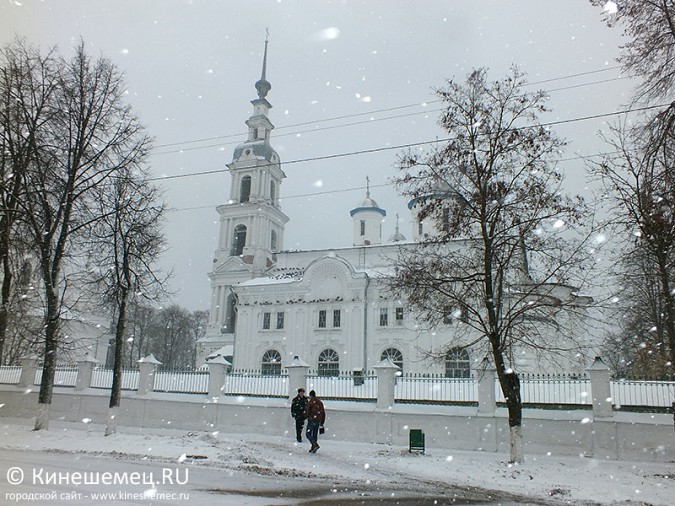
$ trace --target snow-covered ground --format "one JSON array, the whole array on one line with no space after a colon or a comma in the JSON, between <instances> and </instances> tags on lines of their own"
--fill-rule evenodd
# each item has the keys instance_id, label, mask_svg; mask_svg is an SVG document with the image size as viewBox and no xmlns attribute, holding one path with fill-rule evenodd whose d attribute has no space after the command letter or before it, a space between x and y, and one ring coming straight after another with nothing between
<instances>
[{"instance_id":1,"label":"snow-covered ground","mask_svg":"<svg viewBox=\"0 0 675 506\"><path fill-rule=\"evenodd\" d=\"M128 466L148 465L153 462L213 471L231 479L230 484L218 483L194 491L189 504L354 504L376 500L381 504L447 504L452 497L478 500L486 504L590 504L675 505L675 462L667 463L626 462L554 455L528 456L522 465L508 465L506 454L496 453L442 450L428 447L425 454L409 454L407 447L332 441L328 432L320 441L321 447L317 454L308 454L308 443L295 443L289 421L289 433L277 436L239 435L160 429L120 428L116 435L103 437L103 427L84 420L80 423L52 421L48 431L32 432L32 420L0 417L0 448L28 453L37 461L56 455L98 458L103 470L107 461L126 462ZM15 463L3 463L0 484L0 503L5 505L6 493L13 491L7 469ZM429 502L405 502L404 497L428 498ZM150 496L147 500L134 501L133 505L153 503ZM273 489L276 481L278 494L260 492ZM232 487L232 477L239 487Z\"/></svg>"}]
</instances>

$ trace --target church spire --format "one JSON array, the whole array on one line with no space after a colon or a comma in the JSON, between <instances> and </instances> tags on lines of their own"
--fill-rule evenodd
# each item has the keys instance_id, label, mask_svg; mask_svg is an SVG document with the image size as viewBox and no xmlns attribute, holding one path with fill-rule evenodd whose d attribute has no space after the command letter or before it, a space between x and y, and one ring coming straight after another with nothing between
<instances>
[{"instance_id":1,"label":"church spire","mask_svg":"<svg viewBox=\"0 0 675 506\"><path fill-rule=\"evenodd\" d=\"M261 77L255 84L259 99L264 99L267 95L271 89L271 84L266 79L267 52L268 47L269 35L269 31L267 31L267 35L265 40L265 44L263 60L262 68Z\"/></svg>"}]
</instances>

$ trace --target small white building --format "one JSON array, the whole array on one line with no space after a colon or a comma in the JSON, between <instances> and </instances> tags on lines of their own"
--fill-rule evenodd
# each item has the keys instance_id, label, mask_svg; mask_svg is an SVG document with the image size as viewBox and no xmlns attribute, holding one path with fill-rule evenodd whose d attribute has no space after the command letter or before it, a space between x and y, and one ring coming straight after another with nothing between
<instances>
[{"instance_id":1,"label":"small white building","mask_svg":"<svg viewBox=\"0 0 675 506\"><path fill-rule=\"evenodd\" d=\"M485 355L485 350L458 347L447 350L444 361L429 361L428 351L443 349L452 339L462 321L453 318L435 329L422 329L406 309L405 301L393 299L385 290L381 279L391 271L391 260L409 243L397 228L388 241L383 241L382 222L387 213L371 198L369 186L364 200L349 212L353 221L353 234L351 247L304 251L284 251L283 246L284 230L288 219L278 203L284 177L279 156L269 143L273 126L269 118L271 106L266 97L272 87L266 79L267 42L261 78L255 85L259 97L251 101L254 113L247 121L248 139L235 148L232 161L228 166L231 178L230 200L217 208L220 218L219 238L210 275L212 298L207 334L198 342L197 367L210 356L220 355L231 361L235 369L252 369L278 375L296 355L321 374L367 370L387 356L406 373L440 373L455 377L466 377ZM561 370L581 373L588 362L583 353L574 352L553 362L524 349L514 359L519 371ZM423 222L413 220L412 240L433 231L434 223L427 219ZM570 287L556 287L561 297L576 297ZM415 214L418 207L411 201L409 208ZM460 241L449 247L462 247ZM564 339L552 334L551 339Z\"/></svg>"}]
</instances>

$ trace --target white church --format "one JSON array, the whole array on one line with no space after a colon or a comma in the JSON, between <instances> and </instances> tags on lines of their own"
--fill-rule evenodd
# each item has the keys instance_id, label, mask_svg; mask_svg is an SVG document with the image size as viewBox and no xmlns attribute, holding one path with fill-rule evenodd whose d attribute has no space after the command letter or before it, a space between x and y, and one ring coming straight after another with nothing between
<instances>
[{"instance_id":1,"label":"white church","mask_svg":"<svg viewBox=\"0 0 675 506\"><path fill-rule=\"evenodd\" d=\"M484 350L458 347L447 349L444 360L428 361L427 351L443 349L450 342L458 322L452 320L432 330L422 330L406 309L406 303L388 294L382 281L399 249L417 240L422 232L433 233L434 223L415 219L410 242L396 229L388 240L383 240L382 223L386 213L367 191L364 200L346 211L353 222L352 245L323 250L284 251L284 231L289 219L280 208L279 200L284 174L281 161L271 143L271 133L274 127L269 118L271 103L266 99L272 85L266 80L267 46L266 42L261 77L255 84L258 98L252 100L253 112L247 121L248 139L234 149L232 162L228 166L231 178L230 199L216 209L220 217L218 241L210 274L212 297L207 334L197 342L197 366L219 355L232 363L235 370L258 370L265 374L281 374L296 356L321 376L372 370L372 366L388 356L405 374L434 373L454 377L468 377L484 356ZM524 350L517 358L519 372L540 372L554 369L580 373L588 363L586 357L574 352L554 364ZM560 287L562 297L573 297L572 287ZM415 214L415 205L408 205Z\"/></svg>"}]
</instances>

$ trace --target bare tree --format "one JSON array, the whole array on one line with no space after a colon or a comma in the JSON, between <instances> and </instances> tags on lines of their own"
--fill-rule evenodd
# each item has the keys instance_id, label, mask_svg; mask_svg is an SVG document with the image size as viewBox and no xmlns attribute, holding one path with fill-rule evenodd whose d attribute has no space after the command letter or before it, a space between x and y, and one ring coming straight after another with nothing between
<instances>
[{"instance_id":1,"label":"bare tree","mask_svg":"<svg viewBox=\"0 0 675 506\"><path fill-rule=\"evenodd\" d=\"M93 61L86 53L84 43L80 43L70 61L60 58L57 68L57 82L53 100L49 105L50 120L45 124L33 157L33 162L25 177L26 198L21 205L31 232L43 285L45 305L43 372L39 395L38 414L35 425L36 430L48 428L49 415L59 343L62 339L60 318L69 283L64 269L73 251L73 236L91 225L89 221L94 214L86 211L94 204L93 194L96 188L121 169L135 165L135 161L144 154L148 140L143 129L124 100L125 84L112 61L103 58Z\"/></svg>"},{"instance_id":2,"label":"bare tree","mask_svg":"<svg viewBox=\"0 0 675 506\"><path fill-rule=\"evenodd\" d=\"M20 324L16 317L24 312L17 304L25 305L25 293L18 293L27 284L26 275L31 276L27 271L31 264L24 258L31 254L30 245L24 242L25 225L19 204L23 197L26 172L34 165L36 149L45 123L50 119L50 103L53 99L57 84L56 63L52 51L45 55L22 39L17 39L0 50L0 266L2 272L2 286L0 290L0 364L4 363L9 323ZM21 342L22 334L29 338L32 334L18 333L16 328L11 330L13 349L25 349ZM22 284L16 285L15 278L23 276Z\"/></svg>"},{"instance_id":3,"label":"bare tree","mask_svg":"<svg viewBox=\"0 0 675 506\"><path fill-rule=\"evenodd\" d=\"M604 138L613 148L612 153L592 168L604 184L612 213L612 221L621 228L623 233L632 235L637 238L635 246L623 260L626 271L624 279L635 285L630 289L633 294L641 293L642 297L632 299L632 304L644 306L632 314L644 317L642 326L656 327L656 335L663 338L659 345L662 352L651 356L655 360L665 355L668 361L664 364L655 363L654 368L660 370L667 369L673 375L675 360L675 113L675 106L659 113L650 122L632 127L622 124L611 128L610 136ZM641 269L636 271L633 261L638 254L641 259ZM659 308L659 313L649 317L655 308ZM648 294L644 291L646 286L654 290Z\"/></svg>"},{"instance_id":4,"label":"bare tree","mask_svg":"<svg viewBox=\"0 0 675 506\"><path fill-rule=\"evenodd\" d=\"M421 221L436 224L416 249L402 249L396 264L396 274L389 282L391 290L403 295L422 320L434 326L449 315L462 323L456 329L462 346L483 347L494 363L508 409L511 440L510 461L522 461L522 407L519 378L511 355L516 345L543 349L562 346L549 332L561 332L583 309L584 301L577 296L577 289L566 284L575 281L575 271L582 261L582 249L564 238L582 218L583 201L564 197L561 186L562 175L554 166L564 143L548 129L539 124L538 115L545 111L545 92L525 93L522 89L526 82L522 72L514 67L509 76L500 81L489 82L485 68L472 72L463 85L449 80L446 87L436 92L446 106L439 123L450 136L428 153L409 152L399 161L403 175L395 180L401 192L412 199Z\"/></svg>"},{"instance_id":5,"label":"bare tree","mask_svg":"<svg viewBox=\"0 0 675 506\"><path fill-rule=\"evenodd\" d=\"M130 166L121 168L115 176L107 179L94 190L94 200L98 206L91 209L93 213L90 220L93 224L87 239L89 243L90 284L104 307L112 308L115 319L113 378L109 407L110 408L105 435L116 432L117 411L121 400L122 376L129 305L136 299L155 300L164 294L165 278L161 277L156 263L165 246L162 228L165 206L158 188L151 183L147 174L139 164L144 161L141 152Z\"/></svg>"},{"instance_id":6,"label":"bare tree","mask_svg":"<svg viewBox=\"0 0 675 506\"><path fill-rule=\"evenodd\" d=\"M613 300L611 315L614 321L619 322L620 330L608 333L603 348L603 356L618 377L649 379L668 379L672 377L671 350L666 334L665 322L667 313L658 274L658 266L654 264L653 258L646 249L641 246L638 238L630 249L630 254L620 259L621 279L623 281Z\"/></svg>"},{"instance_id":7,"label":"bare tree","mask_svg":"<svg viewBox=\"0 0 675 506\"><path fill-rule=\"evenodd\" d=\"M194 366L196 358L196 342L199 336L195 331L203 322L195 324L195 316L186 309L176 305L171 305L158 311L152 330L152 341L150 345L151 351L163 365L167 369L190 369Z\"/></svg>"},{"instance_id":8,"label":"bare tree","mask_svg":"<svg viewBox=\"0 0 675 506\"><path fill-rule=\"evenodd\" d=\"M642 81L637 90L637 99L649 101L659 98L671 96L675 93L675 2L671 0L624 0L613 2L602 0L590 0L593 5L604 7L607 23L610 27L617 26L623 27L623 33L628 40L621 48L622 52L618 59L625 73L641 77Z\"/></svg>"},{"instance_id":9,"label":"bare tree","mask_svg":"<svg viewBox=\"0 0 675 506\"><path fill-rule=\"evenodd\" d=\"M148 305L141 304L139 300L133 299L131 306L129 323L130 329L129 331L130 337L128 341L127 367L132 367L143 357L150 353L150 346L152 338L152 330L158 311L157 309Z\"/></svg>"}]
</instances>

